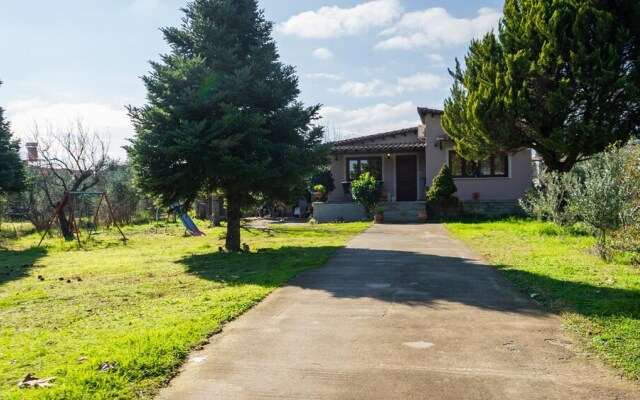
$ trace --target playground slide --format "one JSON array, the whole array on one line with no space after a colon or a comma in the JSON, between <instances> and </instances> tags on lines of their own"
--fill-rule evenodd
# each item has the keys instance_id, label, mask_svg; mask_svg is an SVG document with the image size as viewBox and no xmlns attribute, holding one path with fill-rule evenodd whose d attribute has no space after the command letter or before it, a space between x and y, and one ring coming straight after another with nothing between
<instances>
[{"instance_id":1,"label":"playground slide","mask_svg":"<svg viewBox=\"0 0 640 400\"><path fill-rule=\"evenodd\" d=\"M173 203L172 206L173 209L177 214L183 224L188 232L195 236L205 236L204 232L200 231L193 221L188 215L187 213L183 212L181 206L177 203Z\"/></svg>"}]
</instances>

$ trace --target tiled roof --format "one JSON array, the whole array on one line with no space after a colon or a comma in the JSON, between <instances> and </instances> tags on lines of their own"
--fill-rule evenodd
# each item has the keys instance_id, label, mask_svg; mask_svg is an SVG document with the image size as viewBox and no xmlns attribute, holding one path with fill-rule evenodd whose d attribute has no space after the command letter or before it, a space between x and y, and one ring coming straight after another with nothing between
<instances>
[{"instance_id":1,"label":"tiled roof","mask_svg":"<svg viewBox=\"0 0 640 400\"><path fill-rule=\"evenodd\" d=\"M418 127L414 127L412 128L408 128L387 132L370 135L347 139L339 141L333 142L333 147L359 143L363 144L368 141L370 141L387 138L388 137L395 137L401 135L415 134L417 137Z\"/></svg>"},{"instance_id":2,"label":"tiled roof","mask_svg":"<svg viewBox=\"0 0 640 400\"><path fill-rule=\"evenodd\" d=\"M427 108L425 107L418 107L417 109L421 119L424 119L424 116L428 114L437 115L443 115L444 111L443 110Z\"/></svg>"},{"instance_id":3,"label":"tiled roof","mask_svg":"<svg viewBox=\"0 0 640 400\"><path fill-rule=\"evenodd\" d=\"M412 142L410 143L382 143L370 144L354 145L356 144L336 145L332 146L331 152L334 154L355 153L381 153L423 151L426 147L426 143L422 142Z\"/></svg>"}]
</instances>

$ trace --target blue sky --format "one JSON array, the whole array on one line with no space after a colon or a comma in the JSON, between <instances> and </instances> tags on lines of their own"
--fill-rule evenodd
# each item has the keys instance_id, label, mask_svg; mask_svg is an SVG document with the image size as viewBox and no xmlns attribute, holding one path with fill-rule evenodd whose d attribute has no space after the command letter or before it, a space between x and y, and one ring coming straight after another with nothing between
<instances>
[{"instance_id":1,"label":"blue sky","mask_svg":"<svg viewBox=\"0 0 640 400\"><path fill-rule=\"evenodd\" d=\"M496 27L503 3L497 0L464 1L460 0L258 0L267 18L276 24L273 32L282 61L295 66L300 80L301 100L307 104L322 104L323 120L329 138L351 137L418 125L417 106L441 108L452 84L446 69L466 53L469 41ZM155 60L168 49L158 28L179 25L185 0L29 0L15 1L3 0L0 19L0 78L4 83L0 88L0 101L17 137L27 138L36 122L41 130L64 128L79 117L85 125L111 137L111 155L120 158L126 157L121 147L134 133L124 108L129 104L139 106L145 103L145 89L139 77L149 72L148 60Z\"/></svg>"}]
</instances>

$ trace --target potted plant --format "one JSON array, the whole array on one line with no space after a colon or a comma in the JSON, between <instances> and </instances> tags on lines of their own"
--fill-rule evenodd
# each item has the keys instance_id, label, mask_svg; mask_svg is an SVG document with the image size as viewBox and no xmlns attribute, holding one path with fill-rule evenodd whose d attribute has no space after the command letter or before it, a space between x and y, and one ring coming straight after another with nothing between
<instances>
[{"instance_id":1,"label":"potted plant","mask_svg":"<svg viewBox=\"0 0 640 400\"><path fill-rule=\"evenodd\" d=\"M328 194L332 192L335 188L335 183L331 171L327 168L322 168L315 171L313 175L309 178L308 184L309 192L314 193L316 192L315 187L318 185L322 185L324 189L324 194L322 197L322 201L326 201Z\"/></svg>"},{"instance_id":2,"label":"potted plant","mask_svg":"<svg viewBox=\"0 0 640 400\"><path fill-rule=\"evenodd\" d=\"M318 201L323 201L326 193L326 189L324 185L320 184L316 184L318 185L313 186L313 191L314 199Z\"/></svg>"},{"instance_id":3,"label":"potted plant","mask_svg":"<svg viewBox=\"0 0 640 400\"><path fill-rule=\"evenodd\" d=\"M376 207L374 213L374 219L376 223L383 223L384 219L384 210L378 207Z\"/></svg>"},{"instance_id":4,"label":"potted plant","mask_svg":"<svg viewBox=\"0 0 640 400\"><path fill-rule=\"evenodd\" d=\"M423 223L427 222L428 215L426 209L424 210L418 211L418 215L419 221Z\"/></svg>"},{"instance_id":5,"label":"potted plant","mask_svg":"<svg viewBox=\"0 0 640 400\"><path fill-rule=\"evenodd\" d=\"M388 192L386 188L387 187L382 186L380 190L380 201L384 201L383 202L388 200Z\"/></svg>"},{"instance_id":6,"label":"potted plant","mask_svg":"<svg viewBox=\"0 0 640 400\"><path fill-rule=\"evenodd\" d=\"M364 172L355 180L351 182L351 191L353 199L364 207L367 218L371 218L371 211L375 210L380 194L380 189L377 180L368 172Z\"/></svg>"}]
</instances>

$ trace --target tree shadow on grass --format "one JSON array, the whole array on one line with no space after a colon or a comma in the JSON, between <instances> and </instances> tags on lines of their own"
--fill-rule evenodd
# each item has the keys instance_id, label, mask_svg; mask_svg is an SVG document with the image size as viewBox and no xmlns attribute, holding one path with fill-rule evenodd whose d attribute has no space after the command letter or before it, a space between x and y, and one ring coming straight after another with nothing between
<instances>
[{"instance_id":1,"label":"tree shadow on grass","mask_svg":"<svg viewBox=\"0 0 640 400\"><path fill-rule=\"evenodd\" d=\"M232 285L254 284L264 286L281 286L299 273L305 270L322 266L340 246L322 246L320 247L283 247L276 249L262 249L257 252L245 253L218 252L206 254L191 255L179 261L187 267L187 272L203 279L211 280Z\"/></svg>"},{"instance_id":2,"label":"tree shadow on grass","mask_svg":"<svg viewBox=\"0 0 640 400\"><path fill-rule=\"evenodd\" d=\"M189 256L181 260L188 272L203 279L213 280L232 285L252 284L277 287L286 283L290 286L328 293L334 298L352 299L369 298L391 303L438 308L445 302L454 302L483 309L543 316L547 313L526 294L521 293L492 267L466 259L402 251L341 248L333 255L332 260L323 267L299 273L308 269L321 266L338 247L283 247L278 249L269 249L263 252L247 254L214 253Z\"/></svg>"},{"instance_id":3,"label":"tree shadow on grass","mask_svg":"<svg viewBox=\"0 0 640 400\"><path fill-rule=\"evenodd\" d=\"M635 319L640 319L640 290L634 290L610 287L607 282L597 285L552 279L546 276L520 270L511 269L505 265L496 265L498 270L524 292L538 294L537 299L543 303L552 311L558 313L565 311L571 311L587 317L594 316L623 316Z\"/></svg>"},{"instance_id":4,"label":"tree shadow on grass","mask_svg":"<svg viewBox=\"0 0 640 400\"><path fill-rule=\"evenodd\" d=\"M425 305L432 306L442 301L456 302L483 309L539 315L545 314L538 302L529 297L533 293L540 295L535 299L547 304L553 312L569 309L583 315L622 315L640 318L640 292L631 290L558 280L524 271L510 270L502 266L493 267L466 259L400 251L342 248L334 254L331 262L319 269L339 247L284 247L256 253L215 253L189 256L181 260L189 272L203 279L219 281L231 285L255 284L265 286L280 286L286 283L291 286L326 292L337 298L367 298L415 306ZM505 276L497 273L499 269Z\"/></svg>"},{"instance_id":5,"label":"tree shadow on grass","mask_svg":"<svg viewBox=\"0 0 640 400\"><path fill-rule=\"evenodd\" d=\"M437 215L439 214L429 215L428 223L455 223L476 224L498 222L521 221L528 221L532 219L526 216L509 214L493 215L476 214L470 213L469 214L457 215Z\"/></svg>"},{"instance_id":6,"label":"tree shadow on grass","mask_svg":"<svg viewBox=\"0 0 640 400\"><path fill-rule=\"evenodd\" d=\"M1 286L8 282L24 278L28 276L30 271L38 260L46 255L46 250L42 248L31 248L24 250L11 250L0 248L0 286Z\"/></svg>"}]
</instances>

